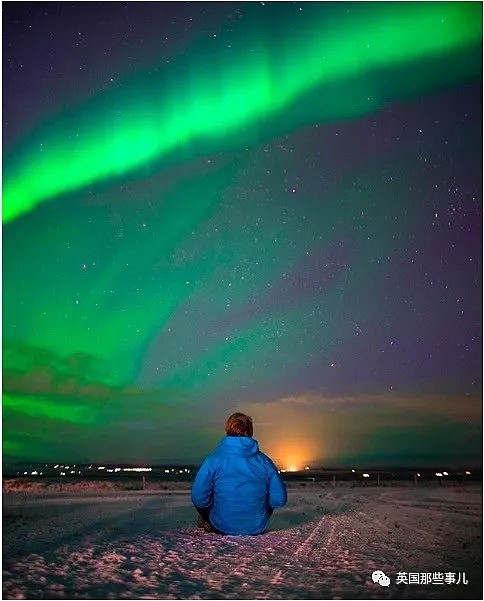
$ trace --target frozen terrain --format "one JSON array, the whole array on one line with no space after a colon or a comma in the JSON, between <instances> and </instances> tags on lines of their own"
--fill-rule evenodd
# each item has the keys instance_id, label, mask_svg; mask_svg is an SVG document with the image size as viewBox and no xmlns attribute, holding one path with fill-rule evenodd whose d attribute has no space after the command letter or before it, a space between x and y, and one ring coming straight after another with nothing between
<instances>
[{"instance_id":1,"label":"frozen terrain","mask_svg":"<svg viewBox=\"0 0 484 601\"><path fill-rule=\"evenodd\" d=\"M195 529L195 517L187 489L178 491L67 492L51 494L10 492L3 495L3 598L8 599L314 599L407 599L482 599L482 487L472 485L449 487L439 486L325 487L315 484L301 486L296 483L288 489L288 506L275 512L269 533L258 537L226 536L204 533ZM469 584L396 584L396 572L464 572ZM387 589L374 583L370 576L374 570L383 570L392 580Z\"/></svg>"}]
</instances>

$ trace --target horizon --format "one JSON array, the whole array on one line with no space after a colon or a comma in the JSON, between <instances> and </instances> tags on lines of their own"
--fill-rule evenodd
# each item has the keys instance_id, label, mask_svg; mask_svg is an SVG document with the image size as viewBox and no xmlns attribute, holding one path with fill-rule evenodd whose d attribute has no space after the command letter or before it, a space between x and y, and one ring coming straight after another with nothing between
<instances>
[{"instance_id":1,"label":"horizon","mask_svg":"<svg viewBox=\"0 0 484 601\"><path fill-rule=\"evenodd\" d=\"M418 462L402 464L391 463L341 464L333 463L333 464L314 462L310 465L291 468L281 470L288 473L324 470L346 470L350 471L355 470L411 470L415 469L426 470L433 470L444 467L453 471L466 470L482 470L482 458L474 457L460 463L452 463L443 461L437 462L418 463ZM199 467L201 462L194 463L177 461L173 462L125 462L121 461L113 462L92 461L82 462L65 460L61 462L50 462L38 460L13 460L9 461L3 460L3 466L4 470L8 466L20 465L43 466L50 468L56 466L62 467L67 464L73 467L83 467L92 466L96 468L99 466L113 467L160 467L165 468L170 466L175 467Z\"/></svg>"}]
</instances>

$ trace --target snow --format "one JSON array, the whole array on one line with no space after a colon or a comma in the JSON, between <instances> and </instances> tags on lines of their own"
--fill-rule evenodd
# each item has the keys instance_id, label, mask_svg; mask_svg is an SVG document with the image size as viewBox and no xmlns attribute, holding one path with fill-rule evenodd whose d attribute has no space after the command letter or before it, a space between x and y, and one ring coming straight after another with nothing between
<instances>
[{"instance_id":1,"label":"snow","mask_svg":"<svg viewBox=\"0 0 484 601\"><path fill-rule=\"evenodd\" d=\"M286 507L275 512L269 532L260 537L226 536L206 533L195 528L196 518L186 485L179 491L67 491L51 494L39 492L9 492L3 495L4 522L3 545L4 564L3 599L376 599L482 599L482 487L473 485L449 487L439 486L325 487L316 483L303 487L295 483L288 488L289 501ZM437 572L465 573L469 584L396 584L397 572ZM388 588L373 582L371 576L374 570L381 570L392 580Z\"/></svg>"}]
</instances>

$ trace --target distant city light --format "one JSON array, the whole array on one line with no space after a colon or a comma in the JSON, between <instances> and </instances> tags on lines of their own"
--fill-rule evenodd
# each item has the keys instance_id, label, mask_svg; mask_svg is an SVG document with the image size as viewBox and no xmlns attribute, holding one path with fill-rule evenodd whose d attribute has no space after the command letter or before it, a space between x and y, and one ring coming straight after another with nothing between
<instances>
[{"instance_id":1,"label":"distant city light","mask_svg":"<svg viewBox=\"0 0 484 601\"><path fill-rule=\"evenodd\" d=\"M417 476L419 477L422 475L419 473L417 473Z\"/></svg>"},{"instance_id":2,"label":"distant city light","mask_svg":"<svg viewBox=\"0 0 484 601\"><path fill-rule=\"evenodd\" d=\"M31 475L38 475L38 472L37 471L33 471L32 470Z\"/></svg>"},{"instance_id":3,"label":"distant city light","mask_svg":"<svg viewBox=\"0 0 484 601\"><path fill-rule=\"evenodd\" d=\"M70 472L71 474L75 474L75 470L71 470Z\"/></svg>"},{"instance_id":4,"label":"distant city light","mask_svg":"<svg viewBox=\"0 0 484 601\"><path fill-rule=\"evenodd\" d=\"M58 468L59 466L59 464L56 464L54 467L54 469Z\"/></svg>"},{"instance_id":5,"label":"distant city light","mask_svg":"<svg viewBox=\"0 0 484 601\"><path fill-rule=\"evenodd\" d=\"M121 471L121 468L115 468L114 472L115 470L115 473Z\"/></svg>"},{"instance_id":6,"label":"distant city light","mask_svg":"<svg viewBox=\"0 0 484 601\"><path fill-rule=\"evenodd\" d=\"M303 469L308 470L311 468L309 466L304 466L306 467Z\"/></svg>"},{"instance_id":7,"label":"distant city light","mask_svg":"<svg viewBox=\"0 0 484 601\"><path fill-rule=\"evenodd\" d=\"M98 470L102 470L106 469L105 466L100 466L99 465Z\"/></svg>"},{"instance_id":8,"label":"distant city light","mask_svg":"<svg viewBox=\"0 0 484 601\"><path fill-rule=\"evenodd\" d=\"M371 475L367 473L363 473L363 477L365 478L369 478L370 476Z\"/></svg>"},{"instance_id":9,"label":"distant city light","mask_svg":"<svg viewBox=\"0 0 484 601\"><path fill-rule=\"evenodd\" d=\"M470 471L466 471L465 474L467 475L471 475L471 472Z\"/></svg>"},{"instance_id":10,"label":"distant city light","mask_svg":"<svg viewBox=\"0 0 484 601\"><path fill-rule=\"evenodd\" d=\"M350 470L353 472L351 473L355 473L355 469Z\"/></svg>"},{"instance_id":11,"label":"distant city light","mask_svg":"<svg viewBox=\"0 0 484 601\"><path fill-rule=\"evenodd\" d=\"M152 468L141 467L139 468L123 468L123 471L126 471L131 472L129 471L138 472L148 472L152 471Z\"/></svg>"},{"instance_id":12,"label":"distant city light","mask_svg":"<svg viewBox=\"0 0 484 601\"><path fill-rule=\"evenodd\" d=\"M279 470L280 473L284 473L287 471L284 469Z\"/></svg>"},{"instance_id":13,"label":"distant city light","mask_svg":"<svg viewBox=\"0 0 484 601\"><path fill-rule=\"evenodd\" d=\"M444 471L443 474L444 476L448 476L449 475L448 472Z\"/></svg>"},{"instance_id":14,"label":"distant city light","mask_svg":"<svg viewBox=\"0 0 484 601\"><path fill-rule=\"evenodd\" d=\"M441 472L437 472L434 474L438 477L443 477L443 474Z\"/></svg>"},{"instance_id":15,"label":"distant city light","mask_svg":"<svg viewBox=\"0 0 484 601\"><path fill-rule=\"evenodd\" d=\"M60 474L61 476L65 476L66 475L65 472L61 472Z\"/></svg>"}]
</instances>

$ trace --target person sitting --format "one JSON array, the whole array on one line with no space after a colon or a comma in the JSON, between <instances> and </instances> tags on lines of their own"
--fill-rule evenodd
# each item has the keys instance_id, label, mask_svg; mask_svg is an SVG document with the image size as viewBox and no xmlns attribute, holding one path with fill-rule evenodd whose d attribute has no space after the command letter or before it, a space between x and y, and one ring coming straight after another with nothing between
<instances>
[{"instance_id":1,"label":"person sitting","mask_svg":"<svg viewBox=\"0 0 484 601\"><path fill-rule=\"evenodd\" d=\"M226 435L218 444L215 450L203 460L192 484L191 499L199 514L198 527L210 532L234 535L261 535L267 530L273 510L284 506L287 501L287 491L277 469L271 459L259 450L258 443L253 437L253 424L250 416L240 413L234 413L227 420L225 426Z\"/></svg>"}]
</instances>

